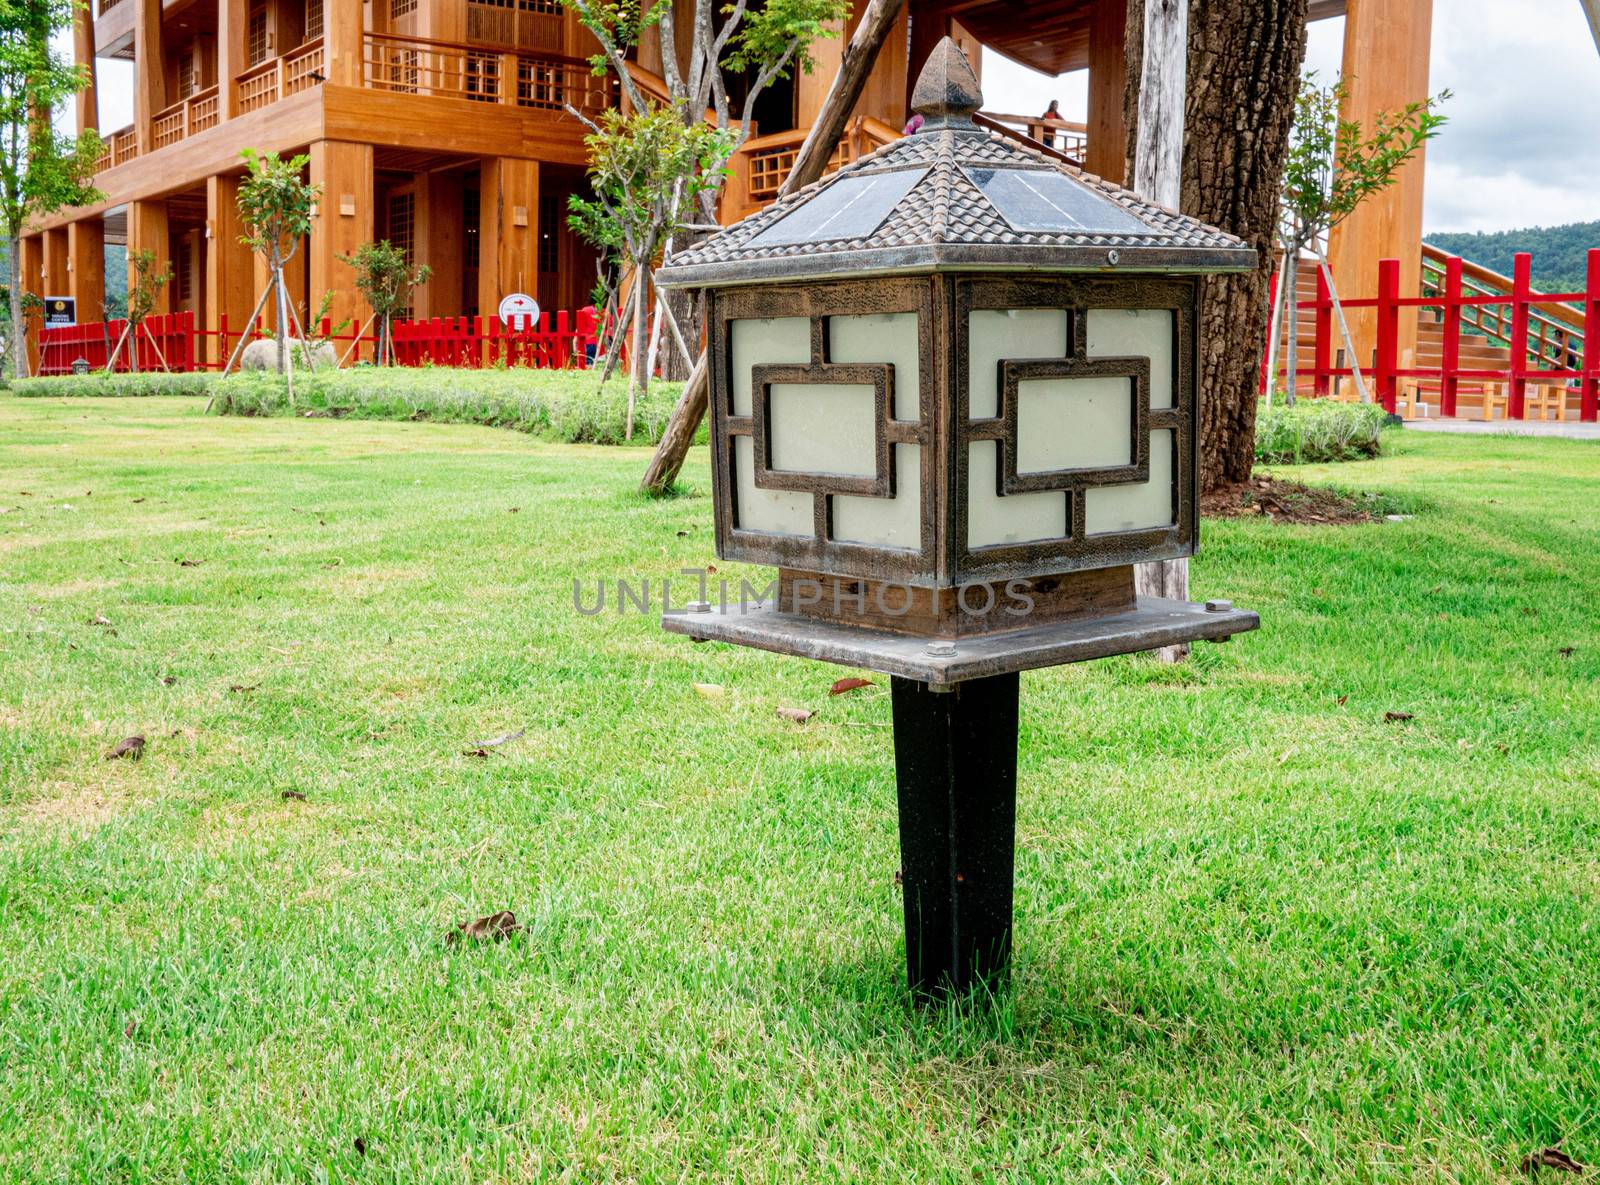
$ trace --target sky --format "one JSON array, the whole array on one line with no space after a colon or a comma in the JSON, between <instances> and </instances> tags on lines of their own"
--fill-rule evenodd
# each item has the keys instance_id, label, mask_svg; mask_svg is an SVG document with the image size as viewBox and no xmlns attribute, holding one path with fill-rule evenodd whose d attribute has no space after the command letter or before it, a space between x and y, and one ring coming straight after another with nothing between
<instances>
[{"instance_id":1,"label":"sky","mask_svg":"<svg viewBox=\"0 0 1600 1185\"><path fill-rule=\"evenodd\" d=\"M1453 92L1443 109L1451 121L1428 147L1424 232L1496 230L1600 220L1600 58L1578 0L1434 0L1430 90ZM1066 119L1083 120L1087 111L1087 71L1051 79L986 51L982 70L986 105L990 110L1029 115L1042 113L1052 98L1060 99ZM130 64L102 59L99 63L102 128L119 129L132 121ZM1335 18L1310 25L1306 65L1328 81L1339 73L1344 20Z\"/></svg>"},{"instance_id":2,"label":"sky","mask_svg":"<svg viewBox=\"0 0 1600 1185\"><path fill-rule=\"evenodd\" d=\"M1434 0L1430 90L1453 92L1443 109L1451 121L1427 148L1424 233L1512 229L1600 219L1600 57L1578 0ZM1084 120L1087 101L1086 71L1051 79L987 51L983 63L983 88L988 109L1036 116L1058 97L1066 119ZM1329 82L1338 74L1342 52L1343 18L1310 25L1306 65Z\"/></svg>"}]
</instances>

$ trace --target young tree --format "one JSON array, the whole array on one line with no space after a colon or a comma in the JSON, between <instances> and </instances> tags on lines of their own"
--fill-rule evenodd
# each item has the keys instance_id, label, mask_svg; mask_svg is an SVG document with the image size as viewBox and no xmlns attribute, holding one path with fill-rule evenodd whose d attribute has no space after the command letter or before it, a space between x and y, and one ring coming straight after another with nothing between
<instances>
[{"instance_id":1,"label":"young tree","mask_svg":"<svg viewBox=\"0 0 1600 1185\"><path fill-rule=\"evenodd\" d=\"M91 185L94 169L105 149L97 133L89 130L75 137L57 134L51 121L53 107L87 86L87 72L68 63L51 48L52 37L70 27L77 5L76 0L7 0L0 4L0 217L8 243L7 278L12 369L19 378L28 374L20 258L22 234L28 222L66 207L90 204L103 196Z\"/></svg>"},{"instance_id":2,"label":"young tree","mask_svg":"<svg viewBox=\"0 0 1600 1185\"><path fill-rule=\"evenodd\" d=\"M124 331L115 348L109 356L106 367L108 372L114 369L118 357L125 345L130 349L131 368L135 373L139 370L138 338L145 321L156 305L160 291L170 280L172 274L170 261L157 270L155 252L147 248L129 253L128 260L132 281L129 289Z\"/></svg>"},{"instance_id":3,"label":"young tree","mask_svg":"<svg viewBox=\"0 0 1600 1185\"><path fill-rule=\"evenodd\" d=\"M291 303L282 274L311 230L311 217L321 188L301 180L310 157L302 154L283 161L276 152L259 153L249 147L242 152L249 174L240 185L236 204L248 233L240 239L267 262L269 281L250 319L253 323L269 294L276 300L276 334L279 373L289 373L291 364L288 349Z\"/></svg>"},{"instance_id":4,"label":"young tree","mask_svg":"<svg viewBox=\"0 0 1600 1185\"><path fill-rule=\"evenodd\" d=\"M393 352L392 329L393 317L407 307L413 287L428 281L432 269L425 264L412 268L406 260L404 249L394 246L387 240L365 243L350 255L337 257L356 271L355 285L374 312L372 317L378 324L376 359L378 366L391 362Z\"/></svg>"},{"instance_id":5,"label":"young tree","mask_svg":"<svg viewBox=\"0 0 1600 1185\"><path fill-rule=\"evenodd\" d=\"M598 247L617 252L632 273L631 310L632 360L625 436L630 439L637 391L647 386L645 329L649 315L645 303L652 269L665 243L684 228L683 214L707 191L720 187L732 137L702 122L684 122L675 109L645 108L626 114L611 109L602 113L594 131L585 138L593 201L574 194L569 200L573 230Z\"/></svg>"},{"instance_id":6,"label":"young tree","mask_svg":"<svg viewBox=\"0 0 1600 1185\"><path fill-rule=\"evenodd\" d=\"M1274 343L1285 322L1289 325L1286 347L1287 380L1286 403L1295 403L1297 375L1295 319L1295 277L1300 251L1315 245L1320 267L1326 272L1325 235L1368 198L1393 184L1400 168L1413 158L1448 120L1435 109L1451 96L1449 91L1409 104L1398 112L1379 112L1369 132L1357 121L1340 118L1347 92L1343 78L1327 88L1318 85L1314 70L1301 79L1284 173L1279 235L1284 261L1279 287L1279 311L1272 318ZM1354 362L1355 353L1346 331L1346 345ZM1269 375L1268 401L1276 376Z\"/></svg>"}]
</instances>

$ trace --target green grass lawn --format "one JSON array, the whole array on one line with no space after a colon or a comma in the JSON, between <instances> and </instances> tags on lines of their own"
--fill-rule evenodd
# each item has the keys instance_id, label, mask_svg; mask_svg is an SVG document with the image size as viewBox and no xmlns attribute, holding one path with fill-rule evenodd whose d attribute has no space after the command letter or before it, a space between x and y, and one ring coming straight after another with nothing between
<instances>
[{"instance_id":1,"label":"green grass lawn","mask_svg":"<svg viewBox=\"0 0 1600 1185\"><path fill-rule=\"evenodd\" d=\"M989 1015L917 1009L905 999L887 688L828 699L835 668L664 635L649 617L573 613L572 580L666 575L713 559L704 455L685 472L694 494L654 504L633 493L644 451L549 445L491 429L423 424L203 418L195 400L0 400L0 1178L7 1182L1034 1181L1508 1181L1543 1146L1600 1163L1600 537L1600 448L1588 443L1393 434L1384 460L1287 473L1390 495L1415 519L1346 529L1208 522L1194 590L1260 610L1264 628L1167 669L1142 656L1023 677L1016 964L1014 993ZM502 945L445 945L454 923L511 908L528 929ZM150 738L140 763L101 759L130 732ZM472 740L527 729L486 759L463 754ZM803 728L776 717L778 705L819 710Z\"/></svg>"}]
</instances>

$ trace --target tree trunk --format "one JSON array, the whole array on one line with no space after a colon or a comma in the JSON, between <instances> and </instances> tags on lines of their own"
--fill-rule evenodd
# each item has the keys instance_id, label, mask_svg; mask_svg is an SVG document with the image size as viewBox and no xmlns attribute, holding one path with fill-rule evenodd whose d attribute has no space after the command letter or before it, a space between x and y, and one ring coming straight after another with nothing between
<instances>
[{"instance_id":1,"label":"tree trunk","mask_svg":"<svg viewBox=\"0 0 1600 1185\"><path fill-rule=\"evenodd\" d=\"M11 348L13 356L13 376L19 379L30 377L26 347L26 328L23 320L20 259L21 253L21 235L13 234L8 236L9 256L7 263L8 300L11 323Z\"/></svg>"},{"instance_id":2,"label":"tree trunk","mask_svg":"<svg viewBox=\"0 0 1600 1185\"><path fill-rule=\"evenodd\" d=\"M1200 481L1207 490L1246 479L1252 469L1259 369L1266 340L1266 319L1280 188L1305 45L1306 0L1190 0L1185 148L1181 210L1239 236L1259 254L1254 273L1209 278L1202 286L1199 385L1202 405ZM1143 3L1130 0L1127 30L1129 91L1136 95L1142 61ZM1129 102L1129 145L1137 142L1137 100Z\"/></svg>"},{"instance_id":3,"label":"tree trunk","mask_svg":"<svg viewBox=\"0 0 1600 1185\"><path fill-rule=\"evenodd\" d=\"M277 370L281 375L287 372L288 349L287 344L288 325L286 291L282 276L283 264L275 252L272 262L272 282L276 287Z\"/></svg>"}]
</instances>

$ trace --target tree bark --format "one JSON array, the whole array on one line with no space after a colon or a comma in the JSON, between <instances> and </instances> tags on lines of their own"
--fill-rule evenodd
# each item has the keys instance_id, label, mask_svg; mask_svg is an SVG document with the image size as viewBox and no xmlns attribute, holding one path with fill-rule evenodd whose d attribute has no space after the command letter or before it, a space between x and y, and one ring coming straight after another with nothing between
<instances>
[{"instance_id":1,"label":"tree bark","mask_svg":"<svg viewBox=\"0 0 1600 1185\"><path fill-rule=\"evenodd\" d=\"M8 238L9 254L7 265L8 299L11 324L13 377L20 379L30 377L26 348L26 327L23 320L22 306L21 253L21 236L13 232Z\"/></svg>"},{"instance_id":2,"label":"tree bark","mask_svg":"<svg viewBox=\"0 0 1600 1185\"><path fill-rule=\"evenodd\" d=\"M1259 254L1258 268L1252 273L1209 278L1202 286L1200 360L1197 374L1201 399L1200 482L1205 491L1246 479L1252 469L1259 369L1266 340L1266 319L1279 195L1305 45L1306 0L1190 0L1185 147L1181 211L1239 236ZM1137 143L1137 94L1142 63L1143 3L1130 0L1128 17L1129 145Z\"/></svg>"}]
</instances>

